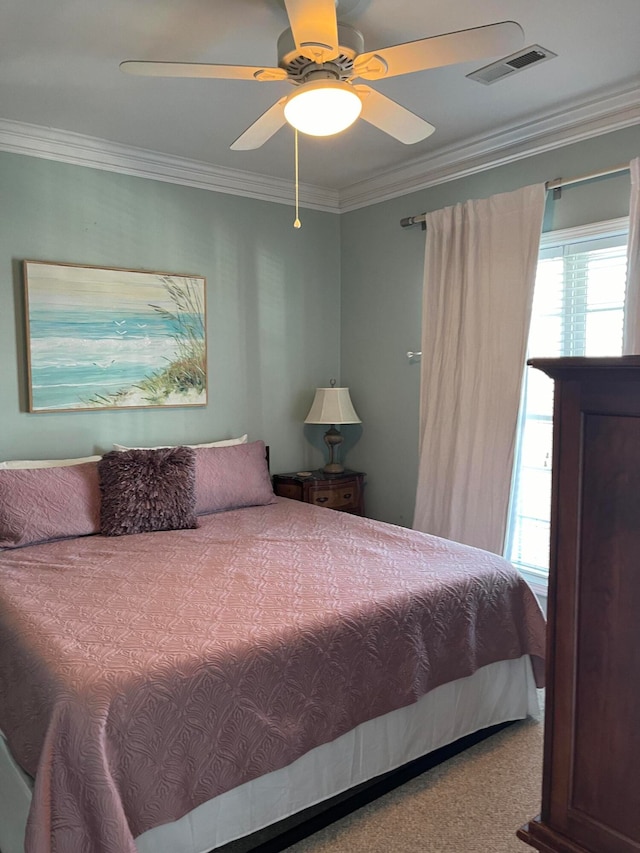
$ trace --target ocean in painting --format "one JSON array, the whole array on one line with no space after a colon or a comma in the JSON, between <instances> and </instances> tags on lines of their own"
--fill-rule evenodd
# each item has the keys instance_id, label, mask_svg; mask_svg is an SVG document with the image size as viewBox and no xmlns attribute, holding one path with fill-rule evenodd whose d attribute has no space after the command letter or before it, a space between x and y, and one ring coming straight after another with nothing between
<instances>
[{"instance_id":1,"label":"ocean in painting","mask_svg":"<svg viewBox=\"0 0 640 853\"><path fill-rule=\"evenodd\" d=\"M172 336L177 331L172 320L149 308L134 312L115 309L60 308L49 306L30 310L29 318L32 398L33 410L79 408L87 406L97 395L106 396L131 387L146 377L166 367L176 356L176 343Z\"/></svg>"}]
</instances>

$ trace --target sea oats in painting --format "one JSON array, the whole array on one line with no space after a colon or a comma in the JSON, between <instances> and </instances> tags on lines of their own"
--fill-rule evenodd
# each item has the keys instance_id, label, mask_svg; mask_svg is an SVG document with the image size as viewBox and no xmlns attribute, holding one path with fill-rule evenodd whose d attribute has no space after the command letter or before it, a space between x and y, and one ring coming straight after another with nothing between
<instances>
[{"instance_id":1,"label":"sea oats in painting","mask_svg":"<svg viewBox=\"0 0 640 853\"><path fill-rule=\"evenodd\" d=\"M24 261L29 367L29 411L35 412L150 407L199 406L207 404L205 281L204 277Z\"/></svg>"}]
</instances>

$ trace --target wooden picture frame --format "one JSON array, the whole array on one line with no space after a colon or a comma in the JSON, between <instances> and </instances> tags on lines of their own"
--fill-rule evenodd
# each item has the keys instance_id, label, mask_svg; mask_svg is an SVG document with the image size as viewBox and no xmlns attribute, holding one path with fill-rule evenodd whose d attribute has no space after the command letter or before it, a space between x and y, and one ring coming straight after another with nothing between
<instances>
[{"instance_id":1,"label":"wooden picture frame","mask_svg":"<svg viewBox=\"0 0 640 853\"><path fill-rule=\"evenodd\" d=\"M207 404L206 333L206 280L203 276L24 260L28 364L28 412L98 411L112 409L202 406Z\"/></svg>"}]
</instances>

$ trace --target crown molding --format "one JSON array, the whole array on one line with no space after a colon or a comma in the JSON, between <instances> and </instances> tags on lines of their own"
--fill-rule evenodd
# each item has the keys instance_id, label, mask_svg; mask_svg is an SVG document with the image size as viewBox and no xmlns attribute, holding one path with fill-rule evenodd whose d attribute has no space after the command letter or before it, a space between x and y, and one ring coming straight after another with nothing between
<instances>
[{"instance_id":1,"label":"crown molding","mask_svg":"<svg viewBox=\"0 0 640 853\"><path fill-rule=\"evenodd\" d=\"M218 167L204 162L168 155L155 151L127 146L98 138L52 128L0 119L0 150L161 181L213 191L291 205L294 203L295 189L293 181L280 179L254 173ZM306 208L339 213L339 191L300 183L300 205Z\"/></svg>"},{"instance_id":2,"label":"crown molding","mask_svg":"<svg viewBox=\"0 0 640 853\"><path fill-rule=\"evenodd\" d=\"M548 114L539 116L489 135L470 140L463 145L440 149L432 154L382 173L374 178L356 183L342 190L340 196L340 212L347 212L470 175L640 123L640 87L635 87Z\"/></svg>"},{"instance_id":3,"label":"crown molding","mask_svg":"<svg viewBox=\"0 0 640 853\"><path fill-rule=\"evenodd\" d=\"M380 173L374 178L356 183L339 191L307 184L300 184L300 202L302 207L334 213L351 211L447 182L640 123L640 87L636 86L534 118L485 136L472 139L461 145L440 149L429 155ZM291 205L294 198L294 182L238 170L219 167L206 163L121 144L68 131L0 119L0 150L213 191Z\"/></svg>"}]
</instances>

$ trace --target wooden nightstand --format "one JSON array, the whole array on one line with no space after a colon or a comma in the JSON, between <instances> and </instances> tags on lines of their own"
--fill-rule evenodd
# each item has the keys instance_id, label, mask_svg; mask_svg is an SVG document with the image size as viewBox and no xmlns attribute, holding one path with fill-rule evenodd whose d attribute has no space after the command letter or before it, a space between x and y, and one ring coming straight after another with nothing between
<instances>
[{"instance_id":1,"label":"wooden nightstand","mask_svg":"<svg viewBox=\"0 0 640 853\"><path fill-rule=\"evenodd\" d=\"M308 476L303 476L299 473L279 474L273 476L273 487L276 495L361 516L364 516L364 492L365 474L347 469L342 473L329 475L320 469L310 472Z\"/></svg>"}]
</instances>

